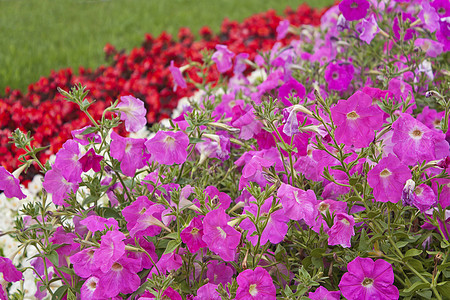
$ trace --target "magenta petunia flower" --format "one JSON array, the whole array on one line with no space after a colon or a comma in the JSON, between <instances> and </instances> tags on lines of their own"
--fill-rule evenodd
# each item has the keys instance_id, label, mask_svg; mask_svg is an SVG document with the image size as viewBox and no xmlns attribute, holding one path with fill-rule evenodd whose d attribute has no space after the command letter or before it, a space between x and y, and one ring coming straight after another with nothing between
<instances>
[{"instance_id":1,"label":"magenta petunia flower","mask_svg":"<svg viewBox=\"0 0 450 300\"><path fill-rule=\"evenodd\" d=\"M126 294L135 292L140 285L140 279L137 273L140 268L139 262L135 259L123 257L117 261L112 264L102 275L99 275L98 288L100 292L104 296L108 298L117 296L120 292Z\"/></svg>"},{"instance_id":2,"label":"magenta petunia flower","mask_svg":"<svg viewBox=\"0 0 450 300\"><path fill-rule=\"evenodd\" d=\"M84 220L80 221L80 224L85 225L89 231L93 232L102 231L106 229L106 228L118 230L119 229L118 222L113 218L108 218L108 219L95 215L91 215L84 219Z\"/></svg>"},{"instance_id":3,"label":"magenta petunia flower","mask_svg":"<svg viewBox=\"0 0 450 300\"><path fill-rule=\"evenodd\" d=\"M439 27L439 20L440 18L434 7L430 5L429 1L426 0L421 3L422 8L419 13L418 16L424 25L425 28L432 32L436 31Z\"/></svg>"},{"instance_id":4,"label":"magenta petunia flower","mask_svg":"<svg viewBox=\"0 0 450 300\"><path fill-rule=\"evenodd\" d=\"M240 129L239 137L244 140L248 140L252 138L261 131L263 126L261 122L257 119L254 113L255 110L252 108L245 111L241 106L237 105L232 108L233 116L232 120L231 125L235 127Z\"/></svg>"},{"instance_id":5,"label":"magenta petunia flower","mask_svg":"<svg viewBox=\"0 0 450 300\"><path fill-rule=\"evenodd\" d=\"M16 178L2 166L0 166L0 191L3 191L5 195L7 198L11 198L15 197L19 199L23 199L27 197L26 196L22 191L20 187L20 183L19 179Z\"/></svg>"},{"instance_id":6,"label":"magenta petunia flower","mask_svg":"<svg viewBox=\"0 0 450 300\"><path fill-rule=\"evenodd\" d=\"M247 66L247 65L245 62L246 59L248 59L249 55L248 53L241 53L236 56L235 60L234 73L237 74L241 74L246 70Z\"/></svg>"},{"instance_id":7,"label":"magenta petunia flower","mask_svg":"<svg viewBox=\"0 0 450 300\"><path fill-rule=\"evenodd\" d=\"M427 56L432 57L437 57L443 52L444 46L442 43L429 39L428 39L419 38L414 41L414 45L419 48L426 53Z\"/></svg>"},{"instance_id":8,"label":"magenta petunia flower","mask_svg":"<svg viewBox=\"0 0 450 300\"><path fill-rule=\"evenodd\" d=\"M314 291L316 292L309 292L308 297L312 300L339 300L340 298L340 291L329 291L325 288L321 286Z\"/></svg>"},{"instance_id":9,"label":"magenta petunia flower","mask_svg":"<svg viewBox=\"0 0 450 300\"><path fill-rule=\"evenodd\" d=\"M137 221L143 213L145 213L147 209L149 209L154 203L148 200L149 199L145 196L139 196L132 204L124 208L123 207L122 213L127 223L127 229L130 231L136 225Z\"/></svg>"},{"instance_id":10,"label":"magenta petunia flower","mask_svg":"<svg viewBox=\"0 0 450 300\"><path fill-rule=\"evenodd\" d=\"M339 4L339 8L341 12L348 21L354 21L359 20L365 17L369 8L370 8L370 4L369 1L365 0L344 0Z\"/></svg>"},{"instance_id":11,"label":"magenta petunia flower","mask_svg":"<svg viewBox=\"0 0 450 300\"><path fill-rule=\"evenodd\" d=\"M80 145L87 145L89 144L89 140L93 141L95 143L99 143L101 142L101 138L99 134L95 133L81 134L86 130L92 128L92 126L88 126L72 131L71 133L73 140L77 141Z\"/></svg>"},{"instance_id":12,"label":"magenta petunia flower","mask_svg":"<svg viewBox=\"0 0 450 300\"><path fill-rule=\"evenodd\" d=\"M156 265L159 271L164 275L168 272L180 269L183 263L181 256L184 252L184 248L179 248L178 251L178 255L175 251L170 253L163 254L159 260ZM157 273L156 268L151 269L151 274L155 274Z\"/></svg>"},{"instance_id":13,"label":"magenta petunia flower","mask_svg":"<svg viewBox=\"0 0 450 300\"><path fill-rule=\"evenodd\" d=\"M273 244L277 244L281 242L284 238L288 230L288 226L287 223L289 219L285 214L285 213L282 209L274 212L270 214L269 219L265 228L261 235L260 241L260 245L265 245L269 241ZM256 230L255 224L246 218L240 223L240 227L245 230L248 230L247 238L255 247L259 239L258 235L251 236ZM266 215L270 210L272 206L273 197L270 197L265 200L264 204L260 207L260 215ZM258 214L258 206L254 203L250 203L250 206L245 207L244 213L250 213L256 217ZM257 201L252 196L249 201Z\"/></svg>"},{"instance_id":14,"label":"magenta petunia flower","mask_svg":"<svg viewBox=\"0 0 450 300\"><path fill-rule=\"evenodd\" d=\"M241 233L234 229L234 228L227 224L231 217L227 214L223 208L219 208L210 212L205 216L203 221L204 231L203 241L207 244L209 249L220 256L224 261L233 261L241 238Z\"/></svg>"},{"instance_id":15,"label":"magenta petunia flower","mask_svg":"<svg viewBox=\"0 0 450 300\"><path fill-rule=\"evenodd\" d=\"M102 300L107 299L105 296L100 293L100 289L98 289L98 286L99 278L95 276L90 276L84 283L81 288L80 293L80 300Z\"/></svg>"},{"instance_id":16,"label":"magenta petunia flower","mask_svg":"<svg viewBox=\"0 0 450 300\"><path fill-rule=\"evenodd\" d=\"M401 33L404 29L400 26L399 17L398 15L394 20L392 27L394 35L394 37L398 40L400 39L401 35ZM415 19L411 14L403 12L401 15L402 21L405 22L408 20L412 23L416 20ZM404 39L405 41L409 40L413 37L415 32L413 28L408 28L404 34Z\"/></svg>"},{"instance_id":17,"label":"magenta petunia flower","mask_svg":"<svg viewBox=\"0 0 450 300\"><path fill-rule=\"evenodd\" d=\"M185 162L187 158L187 150L189 143L189 138L185 133L180 131L176 132L168 131L158 131L155 136L151 139L145 142L145 145L148 151L151 155L153 160L154 160L161 164L166 165L181 164Z\"/></svg>"},{"instance_id":18,"label":"magenta petunia flower","mask_svg":"<svg viewBox=\"0 0 450 300\"><path fill-rule=\"evenodd\" d=\"M94 263L99 267L101 271L105 273L111 268L113 264L121 258L125 252L125 245L123 241L125 239L125 235L121 232L117 231L109 231L104 235L102 236L100 248L95 251L93 259Z\"/></svg>"},{"instance_id":19,"label":"magenta petunia flower","mask_svg":"<svg viewBox=\"0 0 450 300\"><path fill-rule=\"evenodd\" d=\"M360 91L358 91L346 100L340 100L336 105L331 108L331 115L336 126L335 135L337 142L349 145L353 145L358 148L368 147L375 137L375 130L381 129L384 121L383 112L376 106L372 105L372 101L371 97Z\"/></svg>"},{"instance_id":20,"label":"magenta petunia flower","mask_svg":"<svg viewBox=\"0 0 450 300\"><path fill-rule=\"evenodd\" d=\"M248 269L242 272L238 275L236 279L238 284L238 288L236 292L236 300L276 300L276 289L274 285L273 281L270 275L266 270L261 267L256 267L255 270Z\"/></svg>"},{"instance_id":21,"label":"magenta petunia flower","mask_svg":"<svg viewBox=\"0 0 450 300\"><path fill-rule=\"evenodd\" d=\"M277 33L277 40L283 39L287 35L289 28L290 24L289 20L281 20L279 24L276 29Z\"/></svg>"},{"instance_id":22,"label":"magenta petunia flower","mask_svg":"<svg viewBox=\"0 0 450 300\"><path fill-rule=\"evenodd\" d=\"M216 290L218 287L218 285L210 283L207 283L199 288L197 291L197 296L193 299L196 300L220 300L222 299L220 295Z\"/></svg>"},{"instance_id":23,"label":"magenta petunia flower","mask_svg":"<svg viewBox=\"0 0 450 300\"><path fill-rule=\"evenodd\" d=\"M130 237L154 236L160 233L162 228L167 228L162 222L161 217L162 219L162 214L165 209L164 205L156 204L149 207L140 215L135 224L130 231Z\"/></svg>"},{"instance_id":24,"label":"magenta petunia flower","mask_svg":"<svg viewBox=\"0 0 450 300\"><path fill-rule=\"evenodd\" d=\"M284 105L289 106L287 107L294 105L289 101L289 97L297 97L301 99L303 99L304 98L306 94L306 90L304 86L295 79L291 77L278 89L278 97Z\"/></svg>"},{"instance_id":25,"label":"magenta petunia flower","mask_svg":"<svg viewBox=\"0 0 450 300\"><path fill-rule=\"evenodd\" d=\"M124 121L126 130L130 132L136 132L140 130L144 127L147 122L146 117L146 110L144 106L144 102L141 100L130 95L128 96L123 96L119 98L121 102L117 105L117 109L120 113L120 120Z\"/></svg>"},{"instance_id":26,"label":"magenta petunia flower","mask_svg":"<svg viewBox=\"0 0 450 300\"><path fill-rule=\"evenodd\" d=\"M369 18L365 19L362 20L360 26L361 33L360 35L360 39L368 44L370 44L373 39L377 34L380 30L373 14Z\"/></svg>"},{"instance_id":27,"label":"magenta petunia flower","mask_svg":"<svg viewBox=\"0 0 450 300\"><path fill-rule=\"evenodd\" d=\"M345 213L337 213L335 216L333 225L328 232L329 237L328 240L328 245L340 245L345 248L351 247L351 237L355 235L354 228L355 222L353 216L349 215Z\"/></svg>"},{"instance_id":28,"label":"magenta petunia flower","mask_svg":"<svg viewBox=\"0 0 450 300\"><path fill-rule=\"evenodd\" d=\"M0 272L3 276L3 279L8 282L15 282L21 280L22 280L23 276L22 272L18 271L16 267L12 263L11 259L3 257L0 256ZM1 290L1 286L0 284L0 288Z\"/></svg>"},{"instance_id":29,"label":"magenta petunia flower","mask_svg":"<svg viewBox=\"0 0 450 300\"><path fill-rule=\"evenodd\" d=\"M79 183L83 180L81 180L82 169L82 165L79 161L80 150L79 149L79 145L76 141L72 140L68 140L63 144L63 148L58 151L55 161L54 166L60 170L64 170L64 177L70 182L75 183Z\"/></svg>"},{"instance_id":30,"label":"magenta petunia flower","mask_svg":"<svg viewBox=\"0 0 450 300\"><path fill-rule=\"evenodd\" d=\"M217 284L217 285L221 283L225 286L229 283L231 283L233 278L234 270L233 268L225 263L221 262L216 261L218 260L213 260L208 263L207 273L207 277L210 283Z\"/></svg>"},{"instance_id":31,"label":"magenta petunia flower","mask_svg":"<svg viewBox=\"0 0 450 300\"><path fill-rule=\"evenodd\" d=\"M223 73L231 69L232 65L232 59L235 55L232 51L228 50L227 46L219 44L215 47L217 51L212 55L212 59L216 64L217 68L220 73Z\"/></svg>"},{"instance_id":32,"label":"magenta petunia flower","mask_svg":"<svg viewBox=\"0 0 450 300\"><path fill-rule=\"evenodd\" d=\"M317 202L316 197L314 191L310 190L305 191L284 183L283 182L278 190L277 196L281 199L281 201L286 218L287 217L293 220L299 220L303 219L307 225L314 226L316 218L319 213L316 207Z\"/></svg>"},{"instance_id":33,"label":"magenta petunia flower","mask_svg":"<svg viewBox=\"0 0 450 300\"><path fill-rule=\"evenodd\" d=\"M449 17L450 15L450 5L449 1L445 0L435 0L430 3L431 5L435 10L441 19L442 18Z\"/></svg>"},{"instance_id":34,"label":"magenta petunia flower","mask_svg":"<svg viewBox=\"0 0 450 300\"><path fill-rule=\"evenodd\" d=\"M187 87L186 81L184 79L182 75L181 69L174 66L174 62L175 61L171 60L169 68L170 71L174 80L174 85L173 89L174 93L176 91L178 86L179 86L184 89L188 88Z\"/></svg>"},{"instance_id":35,"label":"magenta petunia flower","mask_svg":"<svg viewBox=\"0 0 450 300\"><path fill-rule=\"evenodd\" d=\"M97 272L99 269L93 258L94 258L95 250L94 248L87 248L79 252L78 252L70 257L70 261L73 265L74 271L77 275L83 278L86 278Z\"/></svg>"},{"instance_id":36,"label":"magenta petunia flower","mask_svg":"<svg viewBox=\"0 0 450 300\"><path fill-rule=\"evenodd\" d=\"M426 184L422 184L416 187L412 187L412 192L408 192L408 187L406 184L405 189L409 197L403 197L404 205L408 205L417 207L421 212L425 212L432 207L437 204L437 198L432 188Z\"/></svg>"},{"instance_id":37,"label":"magenta petunia flower","mask_svg":"<svg viewBox=\"0 0 450 300\"><path fill-rule=\"evenodd\" d=\"M112 140L110 146L111 152L111 156L121 162L120 166L122 171L124 175L132 177L135 175L136 170L144 166L143 160L144 154L144 147L145 139L140 139L126 138L122 137L116 133L112 131L111 136Z\"/></svg>"},{"instance_id":38,"label":"magenta petunia flower","mask_svg":"<svg viewBox=\"0 0 450 300\"><path fill-rule=\"evenodd\" d=\"M377 165L368 172L367 179L369 186L373 188L373 192L375 201L396 203L401 199L403 187L408 179L412 178L410 169L405 165L393 154L390 154L386 157L381 159Z\"/></svg>"},{"instance_id":39,"label":"magenta petunia flower","mask_svg":"<svg viewBox=\"0 0 450 300\"><path fill-rule=\"evenodd\" d=\"M321 228L323 227L324 233L328 233L329 229L328 225L324 219L322 218L329 212L331 216L334 213L343 213L347 212L347 203L342 201L337 201L330 199L325 199L327 200L323 200L316 205L317 208L320 213L316 219L316 223L312 228L315 232L320 233Z\"/></svg>"},{"instance_id":40,"label":"magenta petunia flower","mask_svg":"<svg viewBox=\"0 0 450 300\"><path fill-rule=\"evenodd\" d=\"M391 264L382 259L379 259L374 262L371 258L365 258L357 257L347 265L348 272L343 275L339 284L339 287L343 295L346 299L353 300L386 299L390 299L394 300L399 298L399 290L393 285L394 279L394 273Z\"/></svg>"},{"instance_id":41,"label":"magenta petunia flower","mask_svg":"<svg viewBox=\"0 0 450 300\"><path fill-rule=\"evenodd\" d=\"M215 186L208 186L204 189L204 193L206 197L206 203L210 209L214 208L218 205L225 210L228 209L232 201L230 196L224 192L220 192Z\"/></svg>"},{"instance_id":42,"label":"magenta petunia flower","mask_svg":"<svg viewBox=\"0 0 450 300\"><path fill-rule=\"evenodd\" d=\"M424 160L429 161L444 158L450 154L448 142L445 139L445 135L432 130L408 114L403 114L393 123L392 127L394 132L392 137L392 141L394 145L393 151L400 159L404 163L410 165L414 165L417 163L422 163Z\"/></svg>"},{"instance_id":43,"label":"magenta petunia flower","mask_svg":"<svg viewBox=\"0 0 450 300\"><path fill-rule=\"evenodd\" d=\"M199 249L207 246L205 242L202 240L203 234L203 224L201 218L199 216L192 219L188 227L182 230L180 235L181 239L187 246L190 252L193 253L197 252Z\"/></svg>"},{"instance_id":44,"label":"magenta petunia flower","mask_svg":"<svg viewBox=\"0 0 450 300\"><path fill-rule=\"evenodd\" d=\"M353 78L354 72L354 68L352 64L348 63L343 63L338 61L331 63L326 67L324 76L327 83L329 89L339 91L344 91L347 89Z\"/></svg>"},{"instance_id":45,"label":"magenta petunia flower","mask_svg":"<svg viewBox=\"0 0 450 300\"><path fill-rule=\"evenodd\" d=\"M85 172L89 171L91 169L95 172L99 172L101 171L101 167L100 163L103 159L103 156L99 155L96 154L93 148L91 148L84 154L79 160L82 166L82 171Z\"/></svg>"},{"instance_id":46,"label":"magenta petunia flower","mask_svg":"<svg viewBox=\"0 0 450 300\"><path fill-rule=\"evenodd\" d=\"M52 200L54 204L67 206L68 204L64 201L68 196L71 192L76 193L79 187L77 183L69 182L65 176L62 171L54 166L52 170L48 171L45 175L44 179L43 186L47 192L52 194Z\"/></svg>"}]
</instances>

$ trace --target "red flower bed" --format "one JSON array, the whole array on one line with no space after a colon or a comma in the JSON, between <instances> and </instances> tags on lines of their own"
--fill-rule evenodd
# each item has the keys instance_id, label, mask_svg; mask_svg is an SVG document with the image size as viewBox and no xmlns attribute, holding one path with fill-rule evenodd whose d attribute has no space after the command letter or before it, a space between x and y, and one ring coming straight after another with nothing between
<instances>
[{"instance_id":1,"label":"red flower bed","mask_svg":"<svg viewBox=\"0 0 450 300\"><path fill-rule=\"evenodd\" d=\"M324 10L315 10L303 4L295 11L290 8L286 9L284 18L272 10L252 16L241 23L225 20L222 24L220 34L215 34L207 27L200 29L201 39L196 41L188 28L181 28L176 39L164 32L157 39L147 34L141 47L133 49L129 54L119 52L111 45L105 46L106 57L112 62L107 66L101 66L94 70L80 68L78 76L70 69L54 71L47 77L43 77L37 82L30 85L26 94L7 88L0 101L0 164L11 171L17 167L16 159L20 153L13 145L8 143L8 138L15 128L31 132L35 139L36 146L53 145L40 157L45 158L58 150L65 141L71 137L70 132L88 124L88 119L74 107L73 103L66 102L57 91L57 87L68 90L75 84L80 82L90 90L89 97L97 101L89 110L95 118L100 118L100 112L114 100L123 95L132 95L144 101L146 105L148 122L152 123L169 116L180 98L191 95L195 87L189 84L187 89L178 89L174 93L172 80L169 69L170 61L174 60L176 67L186 64L188 60L201 61L201 50L212 49L218 44L227 45L230 50L236 53L247 52L252 60L259 50L269 50L276 41L276 29L281 19L286 18L294 25L308 24L317 25ZM218 80L218 72L208 72L208 81ZM288 43L293 36L288 36L280 42ZM192 79L196 70L189 69L189 75Z\"/></svg>"}]
</instances>

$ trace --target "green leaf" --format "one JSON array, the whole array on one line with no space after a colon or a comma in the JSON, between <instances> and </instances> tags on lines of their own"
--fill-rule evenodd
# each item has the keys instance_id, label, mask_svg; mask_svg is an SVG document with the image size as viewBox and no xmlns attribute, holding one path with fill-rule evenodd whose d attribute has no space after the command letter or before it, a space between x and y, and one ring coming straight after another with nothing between
<instances>
[{"instance_id":1,"label":"green leaf","mask_svg":"<svg viewBox=\"0 0 450 300\"><path fill-rule=\"evenodd\" d=\"M419 255L423 252L422 250L414 249L410 249L405 253L405 257L411 257Z\"/></svg>"},{"instance_id":2,"label":"green leaf","mask_svg":"<svg viewBox=\"0 0 450 300\"><path fill-rule=\"evenodd\" d=\"M59 257L57 252L53 250L54 251L52 251L48 254L44 255L51 261L53 265L58 266L59 264Z\"/></svg>"},{"instance_id":3,"label":"green leaf","mask_svg":"<svg viewBox=\"0 0 450 300\"><path fill-rule=\"evenodd\" d=\"M205 140L199 138L191 137L189 139L189 143L191 144L195 144L205 142Z\"/></svg>"},{"instance_id":4,"label":"green leaf","mask_svg":"<svg viewBox=\"0 0 450 300\"><path fill-rule=\"evenodd\" d=\"M430 285L429 283L425 283L421 281L417 281L409 287L405 289L402 290L402 294L403 293L406 295L410 295L416 291L422 289L430 287Z\"/></svg>"},{"instance_id":5,"label":"green leaf","mask_svg":"<svg viewBox=\"0 0 450 300\"><path fill-rule=\"evenodd\" d=\"M67 300L76 300L77 298L74 294L71 289L68 289L67 294Z\"/></svg>"},{"instance_id":6,"label":"green leaf","mask_svg":"<svg viewBox=\"0 0 450 300\"><path fill-rule=\"evenodd\" d=\"M58 267L58 270L63 272L67 274L75 276L76 275L73 269L72 269L65 267Z\"/></svg>"},{"instance_id":7,"label":"green leaf","mask_svg":"<svg viewBox=\"0 0 450 300\"><path fill-rule=\"evenodd\" d=\"M171 240L167 245L166 250L165 249L164 254L172 253L181 243L179 241L175 240Z\"/></svg>"},{"instance_id":8,"label":"green leaf","mask_svg":"<svg viewBox=\"0 0 450 300\"><path fill-rule=\"evenodd\" d=\"M61 286L53 293L52 300L58 300L62 299L66 292L69 287L66 285L62 285L64 286Z\"/></svg>"},{"instance_id":9,"label":"green leaf","mask_svg":"<svg viewBox=\"0 0 450 300\"><path fill-rule=\"evenodd\" d=\"M361 233L358 249L359 251L364 252L369 250L369 238L364 228Z\"/></svg>"},{"instance_id":10,"label":"green leaf","mask_svg":"<svg viewBox=\"0 0 450 300\"><path fill-rule=\"evenodd\" d=\"M313 249L315 250L311 251L311 254L309 254L313 257L317 258L321 258L323 253L325 253L326 249L320 248L317 249Z\"/></svg>"},{"instance_id":11,"label":"green leaf","mask_svg":"<svg viewBox=\"0 0 450 300\"><path fill-rule=\"evenodd\" d=\"M416 259L410 258L408 259L407 260L409 265L410 265L416 270L419 272L423 272L424 270L422 262Z\"/></svg>"},{"instance_id":12,"label":"green leaf","mask_svg":"<svg viewBox=\"0 0 450 300\"><path fill-rule=\"evenodd\" d=\"M450 282L446 281L448 282L442 282L438 283L436 288L440 293L442 295L449 296L450 294Z\"/></svg>"},{"instance_id":13,"label":"green leaf","mask_svg":"<svg viewBox=\"0 0 450 300\"><path fill-rule=\"evenodd\" d=\"M397 243L396 241L396 245L398 248L402 248L409 244L409 242L407 241L398 241Z\"/></svg>"},{"instance_id":14,"label":"green leaf","mask_svg":"<svg viewBox=\"0 0 450 300\"><path fill-rule=\"evenodd\" d=\"M88 127L90 128L86 128L81 134L82 135L86 135L88 134L97 132L99 130L95 127Z\"/></svg>"}]
</instances>

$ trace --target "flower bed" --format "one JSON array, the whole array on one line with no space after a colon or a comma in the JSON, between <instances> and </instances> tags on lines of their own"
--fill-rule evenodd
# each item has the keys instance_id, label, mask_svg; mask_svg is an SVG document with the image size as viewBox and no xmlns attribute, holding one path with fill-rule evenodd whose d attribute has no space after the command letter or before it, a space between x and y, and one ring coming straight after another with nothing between
<instances>
[{"instance_id":1,"label":"flower bed","mask_svg":"<svg viewBox=\"0 0 450 300\"><path fill-rule=\"evenodd\" d=\"M206 27L201 30L201 39L196 41L188 28L181 29L176 40L164 32L157 38L147 35L141 47L132 50L129 54L117 50L111 45L105 46L105 52L110 64L94 70L80 68L78 76L70 69L59 70L29 86L27 94L23 94L17 90L6 90L6 94L0 101L0 164L11 171L18 166L14 158L21 154L14 146L8 143L8 137L16 127L31 132L35 139L35 145L39 147L50 146L49 150L40 154L44 160L61 148L62 144L71 137L69 132L87 125L89 121L84 114L78 112L73 104L65 102L57 92L57 87L68 90L75 84L81 81L90 91L89 97L96 100L90 111L97 120L104 108L121 96L131 94L145 101L147 112L147 121L151 124L169 116L180 98L191 95L196 86L189 84L187 88L174 91L168 67L172 59L178 67L190 61L200 61L202 57L201 51L213 49L218 43L226 45L233 51L249 53L250 58L254 58L258 51L270 49L276 41L276 29L281 18L273 10L249 17L241 23L225 20L222 25L220 33L216 34ZM285 14L292 24L318 24L323 11L318 11L303 5L296 10L287 9ZM211 71L208 75L208 81L215 82L218 78L217 72ZM290 35L282 43L286 43L294 37ZM193 77L196 70L189 70Z\"/></svg>"},{"instance_id":2,"label":"flower bed","mask_svg":"<svg viewBox=\"0 0 450 300\"><path fill-rule=\"evenodd\" d=\"M448 60L450 23L448 2L393 2L357 0L345 0L324 14L319 28L292 26L283 20L277 27L279 37L291 30L301 36L285 46L277 44L268 52L249 60L221 45L200 60L179 68L168 66L178 87L182 87L193 78L189 71L195 68L232 76L211 86L208 75L196 78L199 91L169 122L144 129L147 113L144 102L128 94L110 105L99 120L94 120L88 109L91 104L82 85L60 92L67 102L77 105L91 122L91 126L76 132L57 153L54 162L41 164L29 136L17 129L13 135L14 144L25 151L23 167L12 174L0 167L0 186L6 197L27 198L15 177L31 164L38 163L44 174L43 190L36 193L36 200L26 204L9 234L18 241L19 249L8 257L0 257L0 270L4 277L0 297L6 300L6 292L19 299L22 290L19 285L24 275L34 278L37 298L98 299L301 299L305 297L316 299L444 299L450 295L449 249L450 215L449 177L450 148L447 136L450 112ZM117 128L121 124L135 135L128 137ZM257 69L248 76L244 76L248 64Z\"/></svg>"}]
</instances>

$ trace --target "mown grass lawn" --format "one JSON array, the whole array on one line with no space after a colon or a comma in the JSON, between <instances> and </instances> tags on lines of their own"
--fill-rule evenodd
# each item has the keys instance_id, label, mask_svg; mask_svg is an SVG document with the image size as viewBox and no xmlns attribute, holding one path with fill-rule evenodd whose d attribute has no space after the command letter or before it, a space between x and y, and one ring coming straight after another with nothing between
<instances>
[{"instance_id":1,"label":"mown grass lawn","mask_svg":"<svg viewBox=\"0 0 450 300\"><path fill-rule=\"evenodd\" d=\"M129 50L141 44L146 33L157 35L164 30L175 35L180 27L189 27L195 34L203 26L208 25L217 33L224 18L241 21L252 14L265 11L272 8L281 13L287 6L297 7L304 1L294 0L149 0L0 0L0 34L1 38L0 61L0 95L4 94L4 87L9 86L15 89L25 90L29 83L35 82L42 76L47 76L52 69L71 67L77 72L79 66L94 68L104 63L103 47L108 42L120 49ZM333 0L307 0L312 7L320 7L332 4Z\"/></svg>"}]
</instances>

